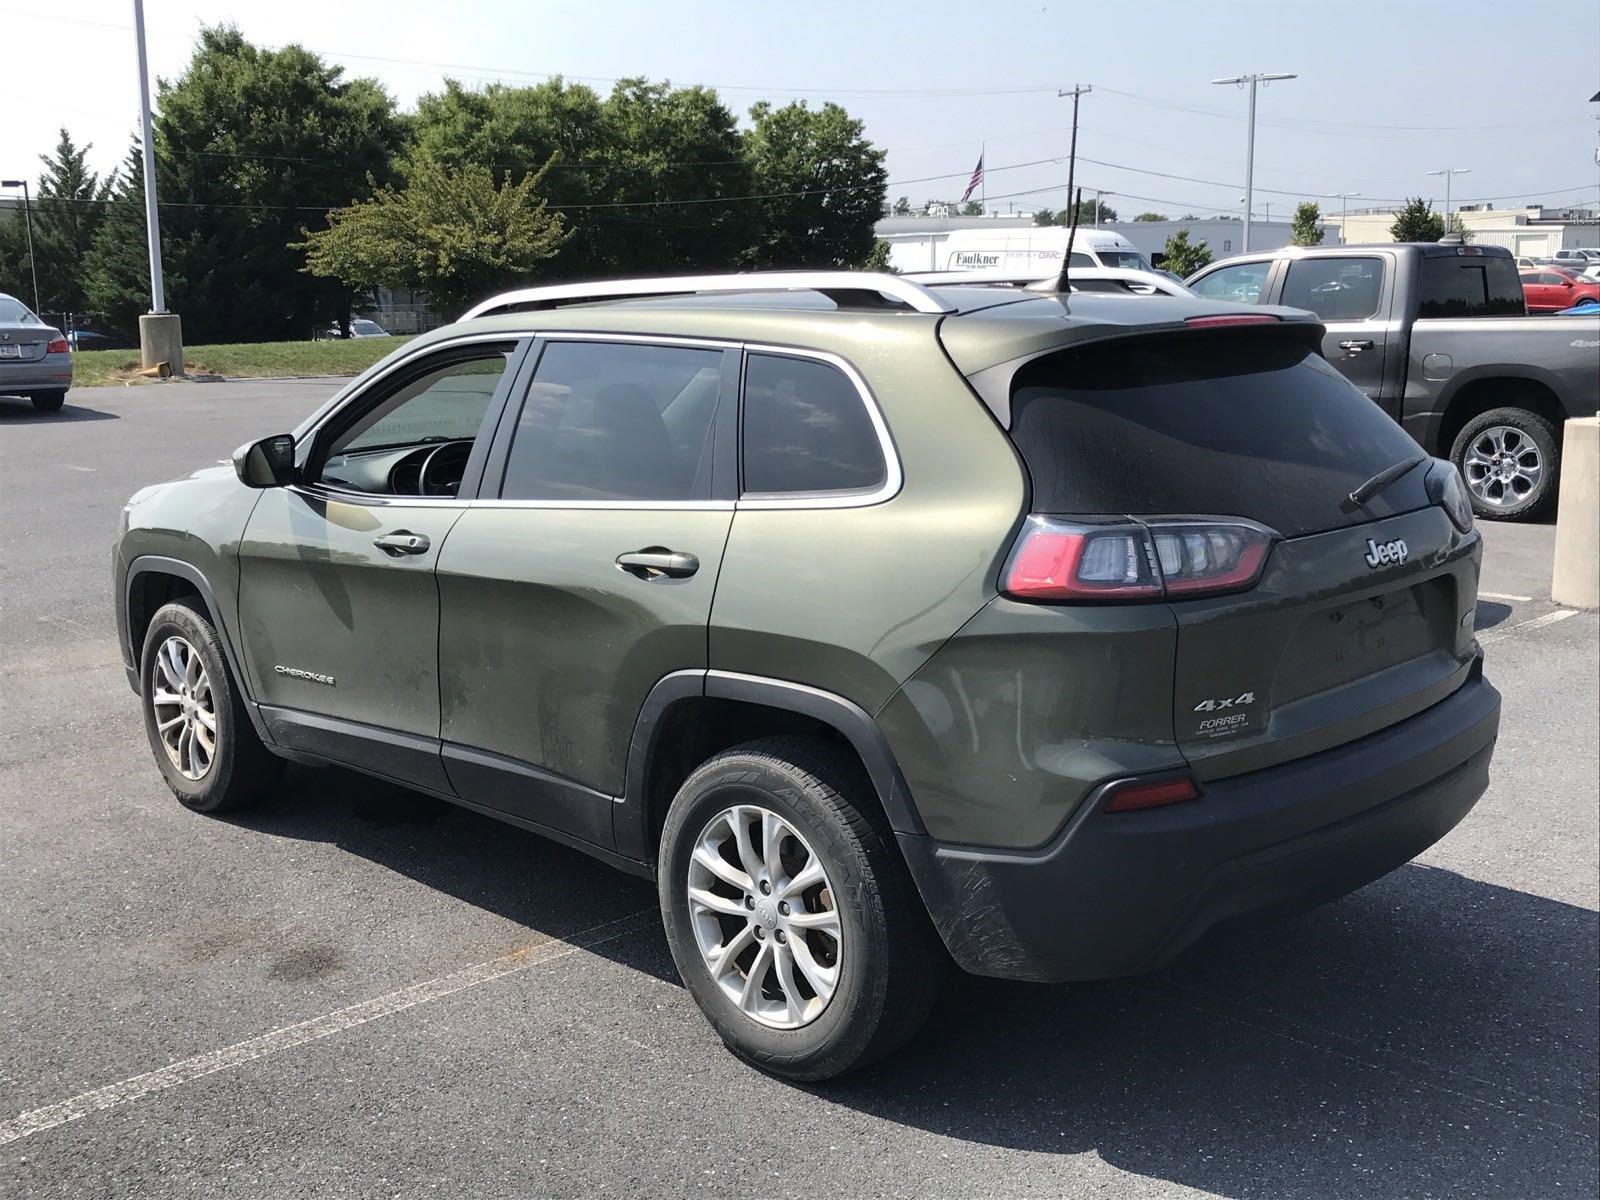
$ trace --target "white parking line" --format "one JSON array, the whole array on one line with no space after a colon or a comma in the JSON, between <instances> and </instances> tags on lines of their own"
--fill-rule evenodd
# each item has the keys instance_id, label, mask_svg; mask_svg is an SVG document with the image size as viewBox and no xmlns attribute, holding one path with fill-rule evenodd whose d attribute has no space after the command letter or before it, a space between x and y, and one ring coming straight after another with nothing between
<instances>
[{"instance_id":1,"label":"white parking line","mask_svg":"<svg viewBox=\"0 0 1600 1200\"><path fill-rule=\"evenodd\" d=\"M1538 617L1508 626L1498 627L1481 634L1478 638L1479 644L1492 643L1504 639L1514 634L1545 627L1577 615L1579 611L1572 609L1558 609Z\"/></svg>"},{"instance_id":2,"label":"white parking line","mask_svg":"<svg viewBox=\"0 0 1600 1200\"><path fill-rule=\"evenodd\" d=\"M645 927L654 910L647 909L586 929L565 940L554 938L491 960L229 1046L166 1066L0 1122L0 1146L96 1112L104 1111L248 1062L356 1027L363 1024L613 940Z\"/></svg>"},{"instance_id":3,"label":"white parking line","mask_svg":"<svg viewBox=\"0 0 1600 1200\"><path fill-rule=\"evenodd\" d=\"M1480 598L1502 601L1525 603L1532 600L1531 596L1484 591L1478 593Z\"/></svg>"}]
</instances>

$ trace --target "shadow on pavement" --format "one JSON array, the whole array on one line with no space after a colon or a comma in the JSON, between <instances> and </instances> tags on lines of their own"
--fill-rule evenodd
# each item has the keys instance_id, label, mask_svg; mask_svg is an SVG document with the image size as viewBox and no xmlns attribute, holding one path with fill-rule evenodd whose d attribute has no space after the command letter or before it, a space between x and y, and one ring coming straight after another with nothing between
<instances>
[{"instance_id":1,"label":"shadow on pavement","mask_svg":"<svg viewBox=\"0 0 1600 1200\"><path fill-rule=\"evenodd\" d=\"M35 409L28 399L0 396L0 424L11 425L40 424L59 424L89 421L117 420L121 417L117 414L70 403L53 413L43 413Z\"/></svg>"},{"instance_id":2,"label":"shadow on pavement","mask_svg":"<svg viewBox=\"0 0 1600 1200\"><path fill-rule=\"evenodd\" d=\"M1474 621L1474 632L1491 628L1502 623L1514 611L1510 604L1480 599L1476 607Z\"/></svg>"},{"instance_id":3,"label":"shadow on pavement","mask_svg":"<svg viewBox=\"0 0 1600 1200\"><path fill-rule=\"evenodd\" d=\"M819 1100L976 1146L1061 1155L1091 1153L1123 1170L1228 1197L1410 1198L1426 1196L1593 1197L1596 1189L1597 964L1600 960L1600 913L1413 864L1333 905L1293 918L1237 924L1215 931L1172 966L1150 976L1110 983L1040 986L953 976L927 1030L903 1052L860 1076L805 1089ZM330 843L485 909L544 931L602 895L629 911L654 904L654 889L554 843L437 801L342 773L291 771L282 801L236 820L241 826ZM662 936L654 930L595 948L618 964L676 982ZM1063 914L1063 919L1111 920L1107 913Z\"/></svg>"}]
</instances>

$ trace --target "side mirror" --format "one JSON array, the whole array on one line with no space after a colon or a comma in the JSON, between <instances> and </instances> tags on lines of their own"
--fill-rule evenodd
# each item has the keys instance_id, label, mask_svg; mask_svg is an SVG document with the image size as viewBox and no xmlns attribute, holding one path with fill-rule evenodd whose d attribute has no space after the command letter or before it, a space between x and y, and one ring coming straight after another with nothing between
<instances>
[{"instance_id":1,"label":"side mirror","mask_svg":"<svg viewBox=\"0 0 1600 1200\"><path fill-rule=\"evenodd\" d=\"M292 436L283 433L240 446L232 456L233 466L240 480L247 486L254 488L283 487L293 482L295 445Z\"/></svg>"}]
</instances>

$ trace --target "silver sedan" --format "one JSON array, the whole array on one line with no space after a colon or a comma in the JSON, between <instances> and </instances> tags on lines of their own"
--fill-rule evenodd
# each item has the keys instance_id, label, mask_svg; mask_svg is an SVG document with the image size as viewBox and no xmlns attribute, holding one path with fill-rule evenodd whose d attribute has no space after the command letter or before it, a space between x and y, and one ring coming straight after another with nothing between
<instances>
[{"instance_id":1,"label":"silver sedan","mask_svg":"<svg viewBox=\"0 0 1600 1200\"><path fill-rule=\"evenodd\" d=\"M73 375L73 362L68 341L57 329L47 325L20 301L0 292L0 395L18 395L29 397L38 411L51 412L61 409Z\"/></svg>"}]
</instances>

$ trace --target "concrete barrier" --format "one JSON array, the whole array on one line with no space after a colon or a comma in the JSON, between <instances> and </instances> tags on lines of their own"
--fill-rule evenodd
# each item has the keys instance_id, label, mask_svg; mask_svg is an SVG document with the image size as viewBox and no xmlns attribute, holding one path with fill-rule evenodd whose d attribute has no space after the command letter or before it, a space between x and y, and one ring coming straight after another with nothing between
<instances>
[{"instance_id":1,"label":"concrete barrier","mask_svg":"<svg viewBox=\"0 0 1600 1200\"><path fill-rule=\"evenodd\" d=\"M184 355L180 316L173 313L147 313L138 317L141 348L141 366L146 369L154 368L163 363L169 364L171 374L182 377L184 373Z\"/></svg>"},{"instance_id":2,"label":"concrete barrier","mask_svg":"<svg viewBox=\"0 0 1600 1200\"><path fill-rule=\"evenodd\" d=\"M1555 550L1552 583L1552 597L1557 604L1573 608L1600 609L1600 416L1567 420L1564 427Z\"/></svg>"}]
</instances>

